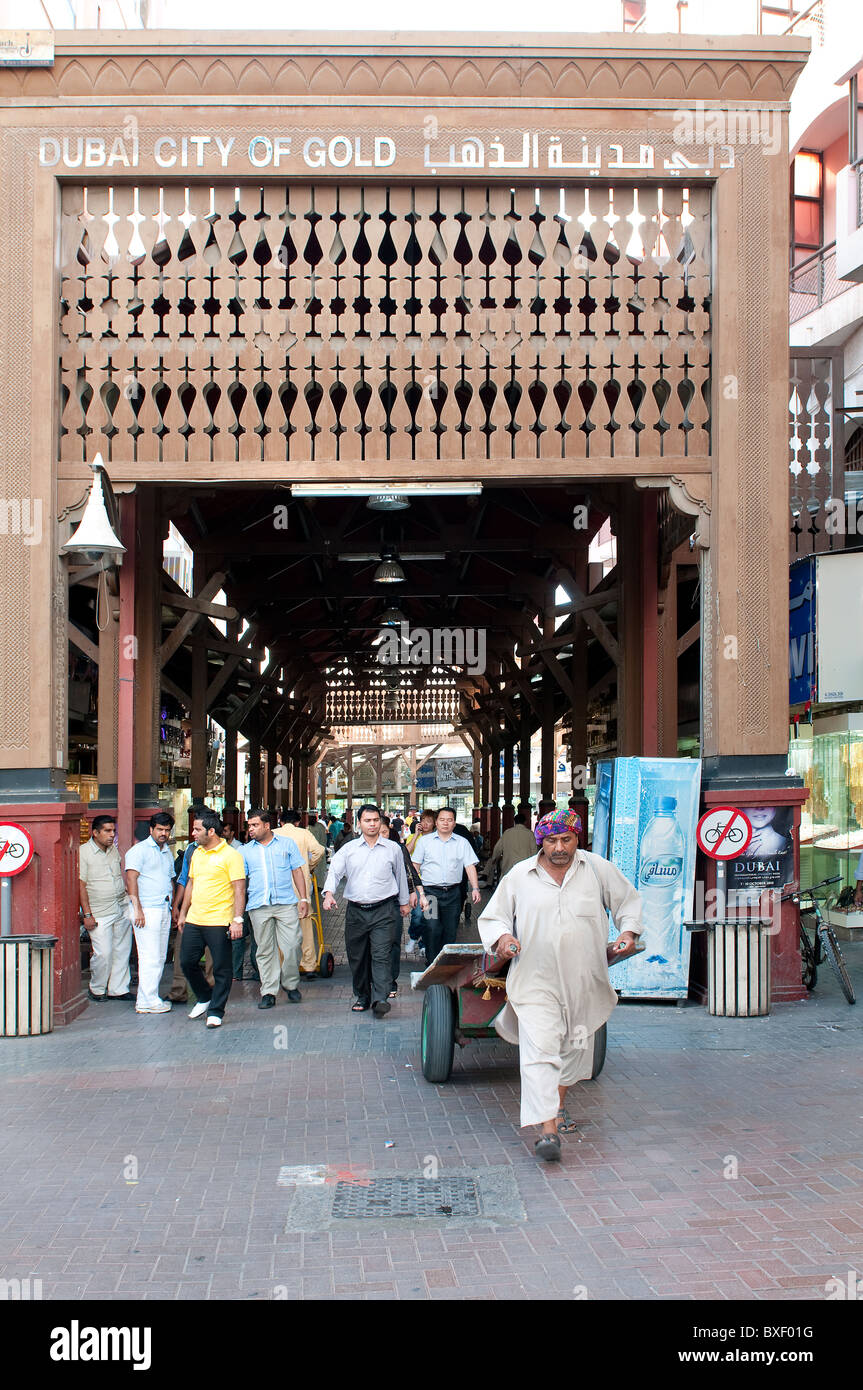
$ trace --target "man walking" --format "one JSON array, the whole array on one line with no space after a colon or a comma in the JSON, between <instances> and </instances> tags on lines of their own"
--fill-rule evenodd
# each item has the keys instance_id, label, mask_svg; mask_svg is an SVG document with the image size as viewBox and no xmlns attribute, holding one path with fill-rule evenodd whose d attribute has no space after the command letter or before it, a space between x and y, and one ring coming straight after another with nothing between
<instances>
[{"instance_id":1,"label":"man walking","mask_svg":"<svg viewBox=\"0 0 863 1390\"><path fill-rule=\"evenodd\" d=\"M304 895L311 903L313 899L312 884L312 875L325 854L325 849L311 832L300 825L300 813L293 808L283 811L283 825L274 832L276 836L290 839L298 846L303 862L303 871L305 883ZM314 934L311 915L301 918L302 942L301 969L306 977L315 978L317 971L317 946Z\"/></svg>"},{"instance_id":2,"label":"man walking","mask_svg":"<svg viewBox=\"0 0 863 1390\"><path fill-rule=\"evenodd\" d=\"M479 904L480 897L476 867L478 858L469 840L453 833L457 815L450 806L437 810L434 833L418 838L411 856L421 875L426 895L436 900L436 911L425 927L426 959L428 965L436 958L443 946L455 942L462 903L461 882L463 872L467 874L473 904Z\"/></svg>"},{"instance_id":3,"label":"man walking","mask_svg":"<svg viewBox=\"0 0 863 1390\"><path fill-rule=\"evenodd\" d=\"M198 1001L188 1015L196 1019L206 1012L208 1028L221 1026L232 981L232 958L231 941L242 937L245 896L246 867L242 855L221 837L222 823L214 811L205 808L193 821L192 834L197 847L188 864L188 878L177 926L181 934L181 963L184 974ZM205 947L209 947L213 961L214 985L210 988L199 962Z\"/></svg>"},{"instance_id":4,"label":"man walking","mask_svg":"<svg viewBox=\"0 0 863 1390\"><path fill-rule=\"evenodd\" d=\"M174 818L166 812L159 812L150 817L148 838L135 843L128 851L125 858L126 879L138 957L138 988L135 1012L143 1014L159 1014L171 1011L171 1004L159 996L159 988L166 958L171 925L173 882L175 876L174 859L168 843L174 824Z\"/></svg>"},{"instance_id":5,"label":"man walking","mask_svg":"<svg viewBox=\"0 0 863 1390\"><path fill-rule=\"evenodd\" d=\"M558 1131L566 1134L576 1129L564 1106L567 1088L592 1074L593 1034L607 1020L618 1000L608 978L608 964L634 953L642 925L642 905L638 893L618 869L605 859L578 849L576 815L558 810L541 818L534 831L540 854L516 864L504 877L477 922L483 944L498 956L513 959L506 979L507 1003L495 1020L495 1029L506 1041L518 1043L521 1078L521 1126L540 1125L541 1133L535 1144L536 1155L547 1161L559 1161L562 1152ZM620 936L609 946L606 908L611 911Z\"/></svg>"},{"instance_id":6,"label":"man walking","mask_svg":"<svg viewBox=\"0 0 863 1390\"><path fill-rule=\"evenodd\" d=\"M536 857L536 843L534 835L527 825L528 816L520 812L515 817L513 826L503 832L495 845L490 858L491 873L498 864L501 878L507 874L514 865L527 858Z\"/></svg>"},{"instance_id":7,"label":"man walking","mask_svg":"<svg viewBox=\"0 0 863 1390\"><path fill-rule=\"evenodd\" d=\"M129 992L132 926L119 852L114 842L116 826L115 817L100 815L93 819L90 840L81 846L79 854L79 899L92 946L88 998L95 1003L110 999L130 1001L136 997Z\"/></svg>"},{"instance_id":8,"label":"man walking","mask_svg":"<svg viewBox=\"0 0 863 1390\"><path fill-rule=\"evenodd\" d=\"M260 1010L275 1006L280 980L290 1002L300 1002L299 969L302 935L299 920L308 916L310 908L303 871L304 862L299 849L292 839L273 835L271 812L261 809L250 811L247 823L248 841L240 848L248 875L247 908L256 944L256 958L261 984Z\"/></svg>"},{"instance_id":9,"label":"man walking","mask_svg":"<svg viewBox=\"0 0 863 1390\"><path fill-rule=\"evenodd\" d=\"M410 912L408 883L401 849L396 842L381 837L381 813L376 805L361 806L358 820L361 836L348 842L332 858L324 887L323 908L328 911L336 907L334 893L344 878L346 903L345 944L352 975L355 995L352 1012L366 1011L371 1004L376 1017L382 1018L392 1009L388 998L392 985L392 953L396 932L400 930L399 915L406 917Z\"/></svg>"}]
</instances>

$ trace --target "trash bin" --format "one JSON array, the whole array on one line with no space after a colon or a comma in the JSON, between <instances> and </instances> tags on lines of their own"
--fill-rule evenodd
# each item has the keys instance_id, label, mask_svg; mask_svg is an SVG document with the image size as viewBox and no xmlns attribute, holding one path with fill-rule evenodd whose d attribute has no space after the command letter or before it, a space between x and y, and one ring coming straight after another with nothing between
<instances>
[{"instance_id":1,"label":"trash bin","mask_svg":"<svg viewBox=\"0 0 863 1390\"><path fill-rule=\"evenodd\" d=\"M738 922L726 921L709 924L707 949L708 979L708 1014L730 1017L763 1016L770 1013L771 961L771 922L750 920Z\"/></svg>"},{"instance_id":2,"label":"trash bin","mask_svg":"<svg viewBox=\"0 0 863 1390\"><path fill-rule=\"evenodd\" d=\"M57 937L38 934L0 936L0 1036L31 1036L49 1033L53 1030L53 958Z\"/></svg>"}]
</instances>

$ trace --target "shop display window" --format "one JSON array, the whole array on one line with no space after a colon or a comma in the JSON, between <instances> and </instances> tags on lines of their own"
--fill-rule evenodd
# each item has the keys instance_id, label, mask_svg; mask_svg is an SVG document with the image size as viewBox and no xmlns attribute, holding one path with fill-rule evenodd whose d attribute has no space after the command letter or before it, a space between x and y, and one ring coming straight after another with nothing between
<instances>
[{"instance_id":1,"label":"shop display window","mask_svg":"<svg viewBox=\"0 0 863 1390\"><path fill-rule=\"evenodd\" d=\"M863 848L863 713L815 718L813 726L801 726L798 737L790 739L789 766L805 783L809 795L801 811L800 848L801 886L806 887L840 872L843 882L835 887L837 896L843 885L854 885L856 867Z\"/></svg>"}]
</instances>

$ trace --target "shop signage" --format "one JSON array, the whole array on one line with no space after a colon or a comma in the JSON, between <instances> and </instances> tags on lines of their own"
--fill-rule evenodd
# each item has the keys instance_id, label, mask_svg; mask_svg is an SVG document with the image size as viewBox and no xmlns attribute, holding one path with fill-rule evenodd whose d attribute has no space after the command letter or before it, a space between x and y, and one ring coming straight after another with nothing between
<instances>
[{"instance_id":1,"label":"shop signage","mask_svg":"<svg viewBox=\"0 0 863 1390\"><path fill-rule=\"evenodd\" d=\"M54 40L52 31L39 31L7 30L0 30L0 66L52 66L54 61Z\"/></svg>"},{"instance_id":2,"label":"shop signage","mask_svg":"<svg viewBox=\"0 0 863 1390\"><path fill-rule=\"evenodd\" d=\"M814 700L815 668L815 557L808 557L791 565L789 579L789 704L793 706Z\"/></svg>"},{"instance_id":3,"label":"shop signage","mask_svg":"<svg viewBox=\"0 0 863 1390\"><path fill-rule=\"evenodd\" d=\"M244 166L251 170L270 169L291 174L306 171L366 171L385 170L437 176L450 172L511 177L519 171L587 177L621 174L637 177L654 172L665 178L699 177L735 167L734 146L713 144L691 147L688 154L676 147L668 158L660 156L653 145L638 143L629 148L620 143L605 144L579 132L567 137L539 130L504 130L493 139L464 131L439 130L436 116L411 131L351 131L322 127L316 130L277 129L253 130L223 137L204 132L148 131L122 124L114 134L91 135L52 131L40 135L37 147L39 164L44 167L133 168L152 161L159 169L216 171Z\"/></svg>"},{"instance_id":4,"label":"shop signage","mask_svg":"<svg viewBox=\"0 0 863 1390\"><path fill-rule=\"evenodd\" d=\"M863 629L863 552L853 551L817 556L815 630L817 634L817 698L820 703L857 701L863 699L863 650L859 637Z\"/></svg>"}]
</instances>

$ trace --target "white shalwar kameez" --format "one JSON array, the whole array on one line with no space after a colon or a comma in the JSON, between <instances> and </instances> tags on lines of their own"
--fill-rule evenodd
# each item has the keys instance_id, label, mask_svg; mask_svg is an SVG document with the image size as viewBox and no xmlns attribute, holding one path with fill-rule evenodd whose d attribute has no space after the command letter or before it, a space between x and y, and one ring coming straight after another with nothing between
<instances>
[{"instance_id":1,"label":"white shalwar kameez","mask_svg":"<svg viewBox=\"0 0 863 1390\"><path fill-rule=\"evenodd\" d=\"M544 868L542 854L515 865L504 877L477 922L482 942L490 950L505 932L516 936L521 947L506 976L508 1002L495 1021L495 1029L503 1039L519 1045L521 1081L521 1126L538 1125L554 1118L560 1106L558 1088L589 1078L592 1069L594 1033L607 1020L618 1000L610 982L607 956L609 908L618 931L642 932L642 905L636 890L616 867L597 855L578 850L560 886Z\"/></svg>"}]
</instances>

